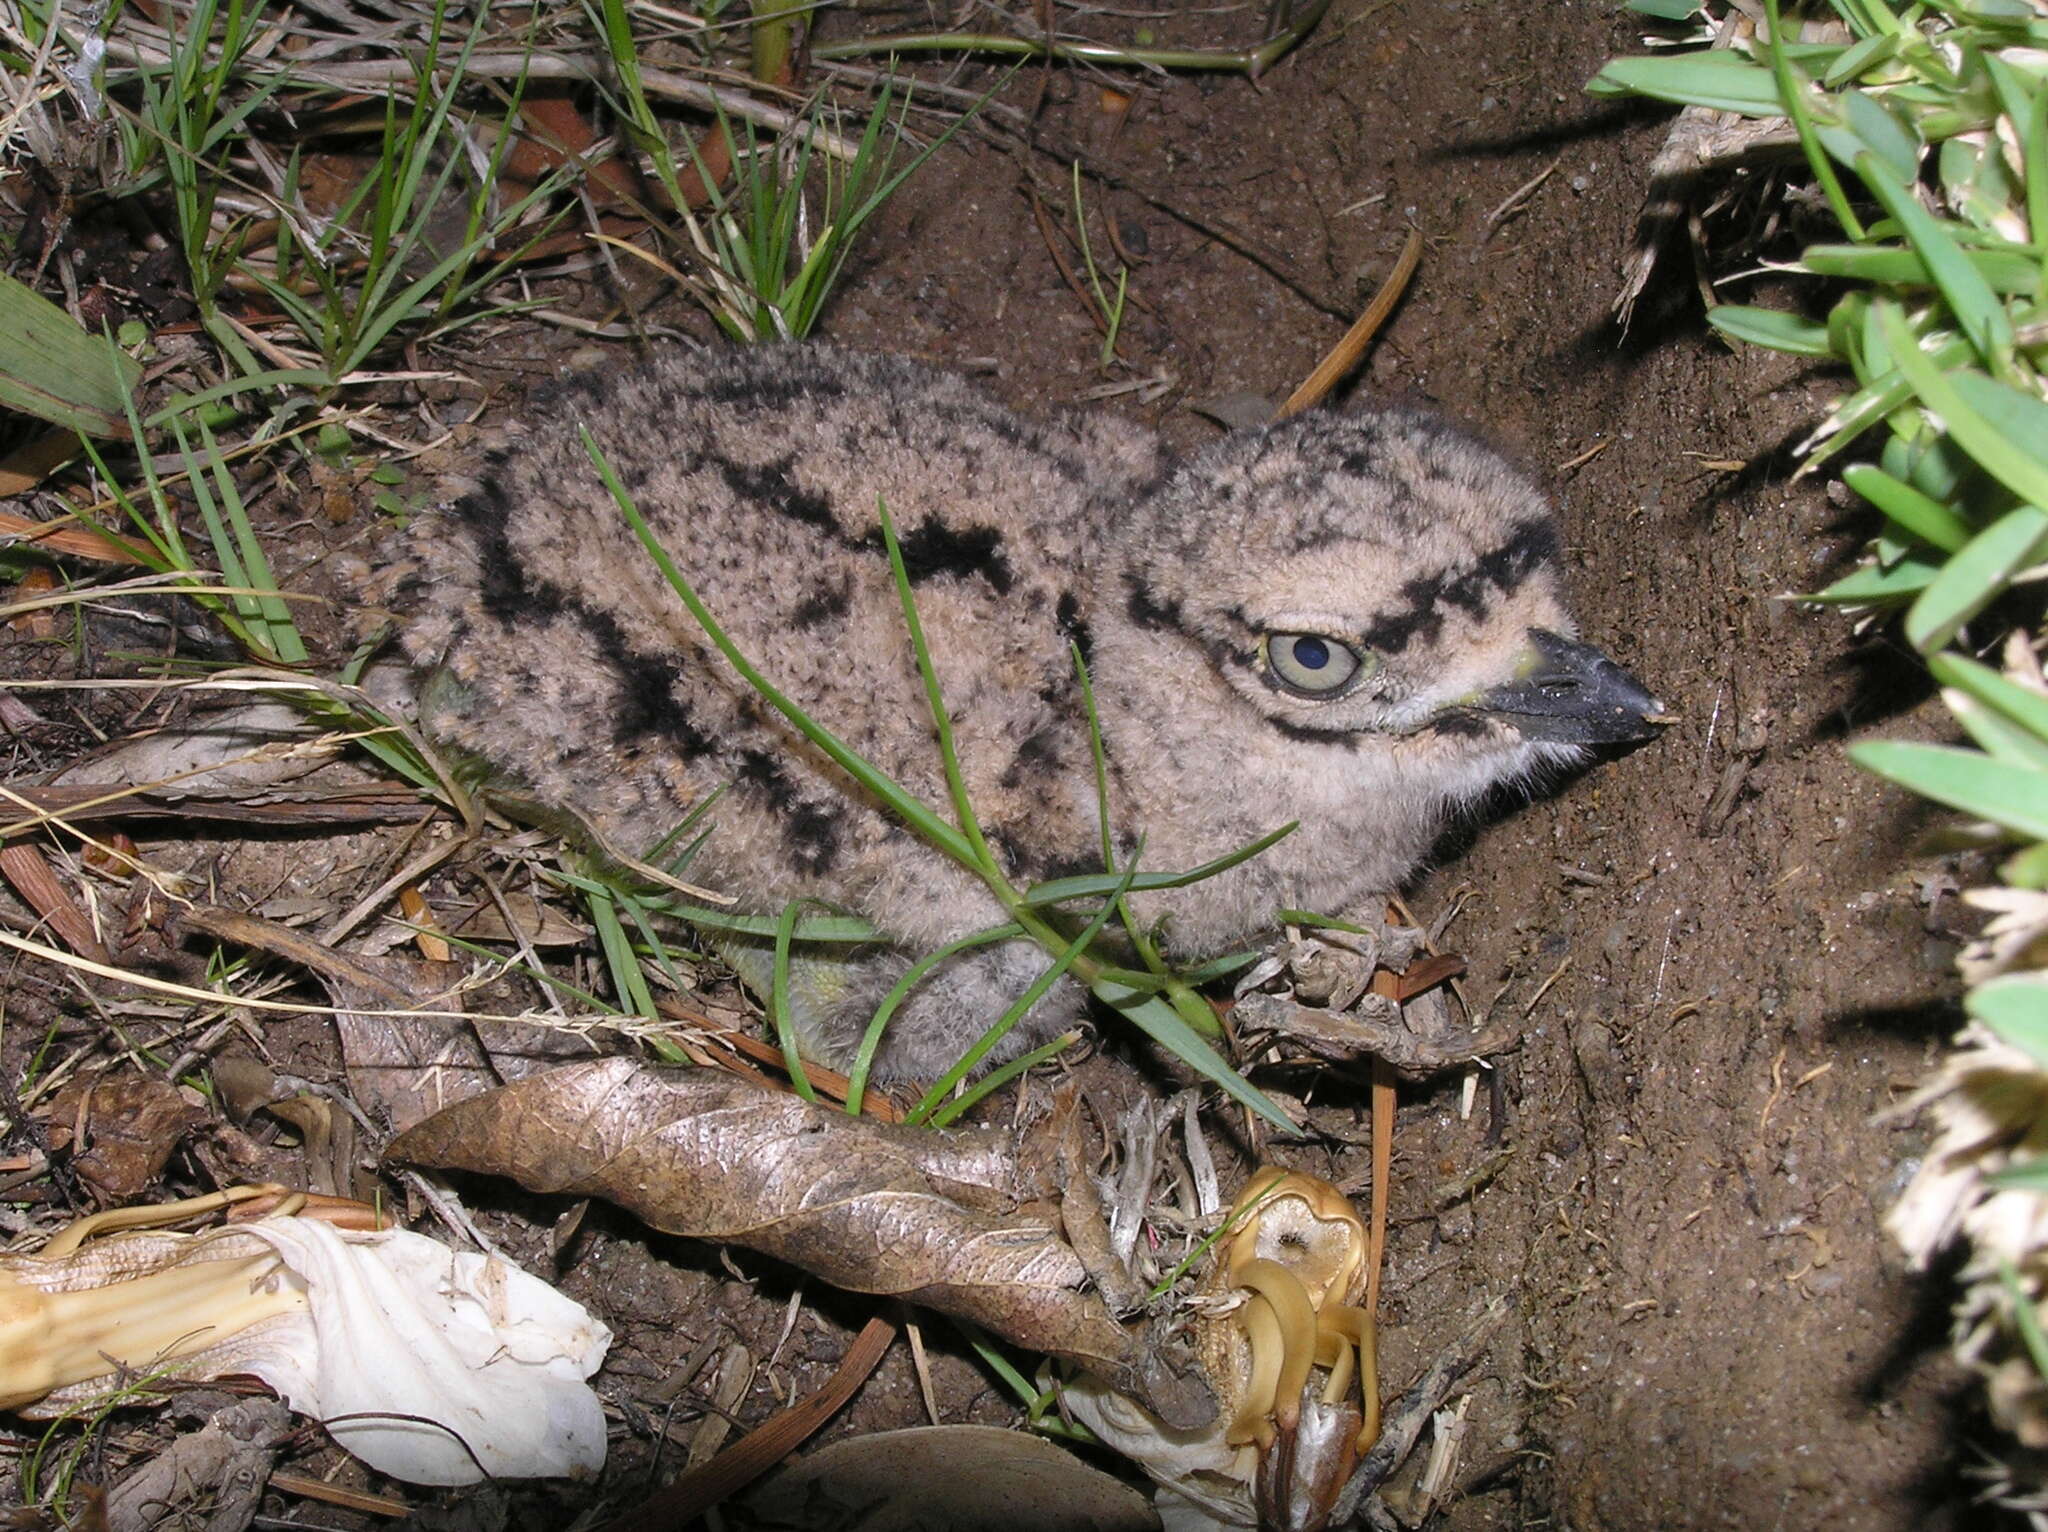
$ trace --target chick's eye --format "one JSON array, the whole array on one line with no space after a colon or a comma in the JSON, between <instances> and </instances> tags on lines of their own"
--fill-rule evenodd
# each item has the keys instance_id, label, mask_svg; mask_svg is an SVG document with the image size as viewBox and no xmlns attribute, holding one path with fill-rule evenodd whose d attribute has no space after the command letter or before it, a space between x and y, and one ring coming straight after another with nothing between
<instances>
[{"instance_id":1,"label":"chick's eye","mask_svg":"<svg viewBox=\"0 0 2048 1532\"><path fill-rule=\"evenodd\" d=\"M1360 672L1363 663L1358 652L1335 640L1315 634L1276 634L1270 636L1267 647L1268 662L1273 675L1287 688L1301 694L1326 695L1344 687Z\"/></svg>"}]
</instances>

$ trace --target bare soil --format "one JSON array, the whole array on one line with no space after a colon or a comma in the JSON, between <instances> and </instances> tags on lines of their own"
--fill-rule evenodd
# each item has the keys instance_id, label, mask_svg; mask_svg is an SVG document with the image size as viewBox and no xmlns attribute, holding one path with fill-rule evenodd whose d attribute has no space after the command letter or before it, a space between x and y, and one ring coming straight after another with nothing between
<instances>
[{"instance_id":1,"label":"bare soil","mask_svg":"<svg viewBox=\"0 0 2048 1532\"><path fill-rule=\"evenodd\" d=\"M1979 1524L1961 1475L1977 1428L1962 1375L1944 1358L1944 1285L1906 1274L1878 1223L1921 1143L1910 1124L1884 1118L1955 1023L1953 900L1913 845L1928 816L1845 762L1844 743L1869 734L1938 730L1923 685L1885 639L1784 599L1824 582L1866 531L1811 484L1789 485L1787 445L1820 416L1834 383L1786 359L1730 352L1705 331L1682 250L1625 337L1607 316L1665 114L1592 103L1578 88L1607 57L1638 45L1633 17L1583 0L1339 3L1307 45L1262 78L1147 79L1119 128L1095 81L1062 70L1046 85L1045 138L1080 146L1127 185L1106 195L1138 267L1120 377L1161 379L1161 397L1108 399L1191 445L1215 429L1186 405L1242 391L1282 397L1335 339L1415 226L1428 237L1422 273L1349 398L1427 403L1488 437L1554 485L1563 505L1581 627L1652 684L1684 719L1657 743L1455 837L1414 902L1466 901L1447 940L1471 960L1468 997L1527 1017L1524 1044L1482 1077L1467 1116L1458 1076L1406 1094L1399 1122L1383 1369L1399 1386L1496 1294L1513 1293L1516 1313L1475 1383L1465 1496L1439 1524L1451 1528L1947 1528ZM1022 410L1074 405L1100 384L1097 332L1047 256L1016 159L963 137L928 164L874 226L824 327L835 339L965 366ZM615 1456L614 1475L666 1478L697 1415L718 1349L738 1337L769 1362L733 1413L749 1426L820 1383L873 1305L806 1285L796 1327L780 1340L797 1278L765 1261L650 1235L601 1208L551 1247L545 1207L508 1192L489 1212L501 1234L605 1318L620 1337L599 1383L637 1438ZM934 1323L924 1331L943 1419L1014 1423L1010 1397ZM837 1436L919 1423L925 1407L901 1346L831 1430ZM583 1491L452 1497L425 1524L567 1525ZM1286 265L1323 307L1131 188L1240 231ZM1366 1181L1363 1149L1337 1144L1275 1155L1353 1188ZM1363 1123L1364 1088L1334 1081L1316 1097L1319 1121ZM1242 31L1235 15L1162 19L1178 44ZM289 1067L314 1074L333 1048L307 1029ZM1047 155L1029 165L1052 200L1070 195L1063 166ZM1506 1162L1474 1196L1441 1194L1503 1150ZM1042 81L1027 69L1000 99L1028 107ZM1543 173L1512 217L1489 216Z\"/></svg>"}]
</instances>

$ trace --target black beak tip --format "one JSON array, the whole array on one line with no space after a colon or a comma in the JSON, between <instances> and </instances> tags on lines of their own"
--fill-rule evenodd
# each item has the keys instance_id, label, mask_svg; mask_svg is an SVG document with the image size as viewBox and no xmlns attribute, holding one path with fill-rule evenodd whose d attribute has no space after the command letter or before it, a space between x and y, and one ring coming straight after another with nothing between
<instances>
[{"instance_id":1,"label":"black beak tip","mask_svg":"<svg viewBox=\"0 0 2048 1532\"><path fill-rule=\"evenodd\" d=\"M1543 630L1532 630L1530 637L1542 660L1532 674L1487 694L1486 706L1531 740L1583 746L1637 744L1655 737L1675 719L1635 676L1598 649Z\"/></svg>"}]
</instances>

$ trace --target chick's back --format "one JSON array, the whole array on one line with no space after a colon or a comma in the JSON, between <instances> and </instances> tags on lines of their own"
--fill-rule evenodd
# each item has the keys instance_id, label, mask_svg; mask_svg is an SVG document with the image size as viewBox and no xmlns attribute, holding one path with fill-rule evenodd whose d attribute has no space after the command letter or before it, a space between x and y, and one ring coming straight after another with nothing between
<instances>
[{"instance_id":1,"label":"chick's back","mask_svg":"<svg viewBox=\"0 0 2048 1532\"><path fill-rule=\"evenodd\" d=\"M586 426L663 547L743 653L797 705L930 804L947 800L930 718L885 550L877 504L887 503L956 730L977 811L998 841L1029 840L1035 867L1086 858L1098 838L1070 642L1085 635L1091 560L1102 526L1159 480L1164 458L1149 433L1101 416L1026 422L951 377L906 361L809 345L714 357L671 351L638 368L575 376L537 396L490 450L459 500L423 520L386 585L412 661L437 675L430 728L547 804L567 807L627 855L641 856L719 786L712 837L691 874L765 910L807 895L863 911L896 938L931 942L987 922L979 885L920 845L755 693L710 644L603 486L578 430Z\"/></svg>"}]
</instances>

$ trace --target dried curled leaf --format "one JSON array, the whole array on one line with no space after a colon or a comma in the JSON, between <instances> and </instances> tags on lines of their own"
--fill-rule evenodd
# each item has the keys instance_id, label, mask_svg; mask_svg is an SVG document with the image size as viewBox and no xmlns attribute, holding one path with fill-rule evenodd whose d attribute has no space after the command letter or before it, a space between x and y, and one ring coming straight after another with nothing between
<instances>
[{"instance_id":1,"label":"dried curled leaf","mask_svg":"<svg viewBox=\"0 0 2048 1532\"><path fill-rule=\"evenodd\" d=\"M1169 1362L1146 1326L1121 1326L1089 1286L1087 1272L1050 1217L1019 1207L1023 1157L1007 1136L993 1131L938 1133L855 1118L724 1076L657 1070L615 1057L558 1069L454 1105L399 1136L388 1154L415 1163L503 1175L536 1192L604 1197L664 1232L742 1245L790 1262L845 1290L892 1295L975 1322L1021 1346L1067 1358L1148 1404L1162 1419L1196 1426L1214 1417L1207 1387Z\"/></svg>"}]
</instances>

